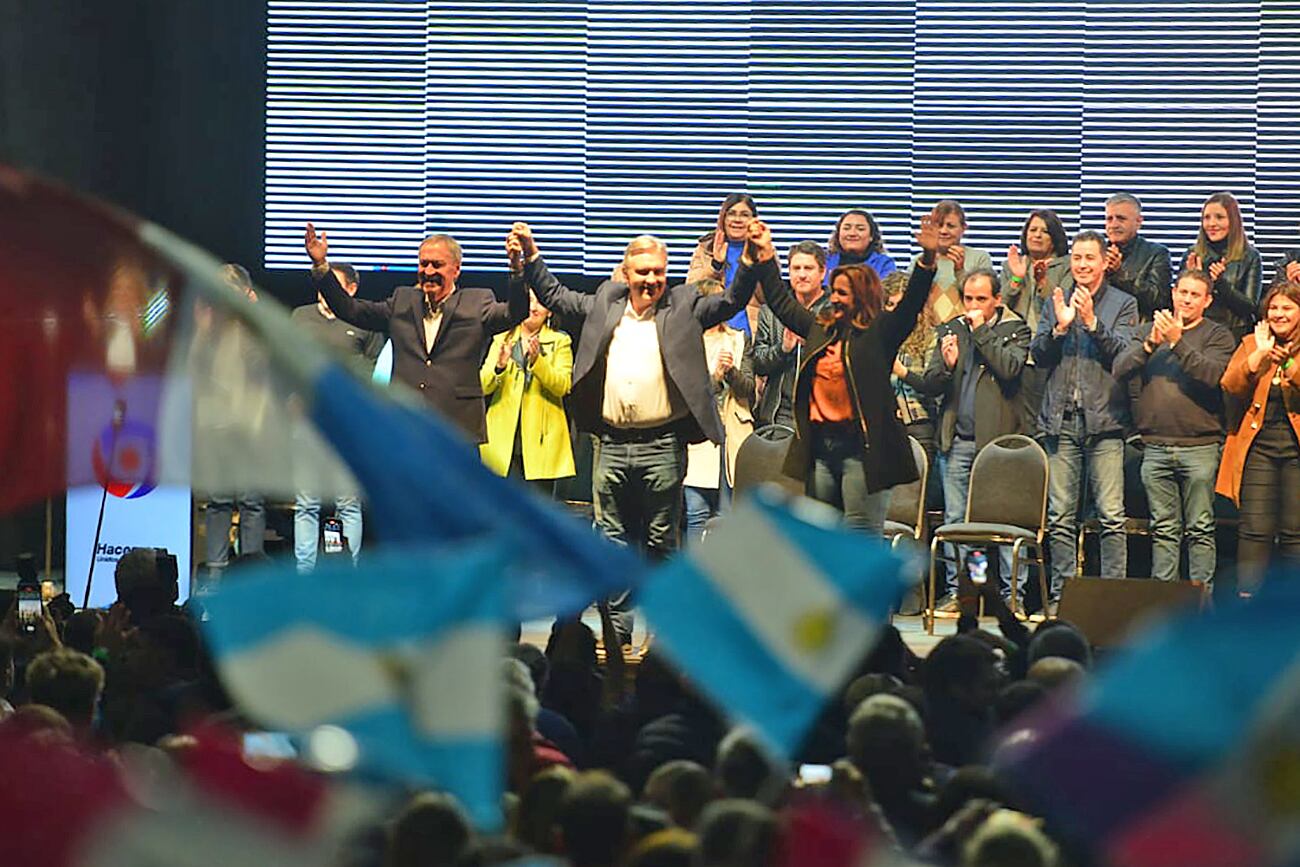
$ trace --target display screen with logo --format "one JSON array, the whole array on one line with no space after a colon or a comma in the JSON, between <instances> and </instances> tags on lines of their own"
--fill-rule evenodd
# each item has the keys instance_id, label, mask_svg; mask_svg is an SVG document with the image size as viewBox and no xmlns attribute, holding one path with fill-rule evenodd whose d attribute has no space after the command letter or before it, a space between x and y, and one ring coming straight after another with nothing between
<instances>
[{"instance_id":1,"label":"display screen with logo","mask_svg":"<svg viewBox=\"0 0 1300 867\"><path fill-rule=\"evenodd\" d=\"M134 547L165 548L176 555L181 602L188 597L191 568L191 493L188 487L158 484L160 456L157 431L162 410L163 382L161 377L139 376L118 383L103 375L89 374L70 377L68 407L68 450L69 478L94 478L99 483L70 488L67 499L65 587L75 604L80 605L93 567L89 607L106 607L115 600L114 572L118 558ZM101 507L104 511L96 543Z\"/></svg>"}]
</instances>

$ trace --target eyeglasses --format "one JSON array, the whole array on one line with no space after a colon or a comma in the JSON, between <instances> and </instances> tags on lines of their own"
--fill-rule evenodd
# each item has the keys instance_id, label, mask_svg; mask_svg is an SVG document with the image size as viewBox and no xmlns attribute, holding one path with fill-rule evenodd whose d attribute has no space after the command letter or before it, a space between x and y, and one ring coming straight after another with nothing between
<instances>
[{"instance_id":1,"label":"eyeglasses","mask_svg":"<svg viewBox=\"0 0 1300 867\"><path fill-rule=\"evenodd\" d=\"M746 210L741 211L733 210L726 211L726 216L747 219L753 218L755 215L753 212Z\"/></svg>"}]
</instances>

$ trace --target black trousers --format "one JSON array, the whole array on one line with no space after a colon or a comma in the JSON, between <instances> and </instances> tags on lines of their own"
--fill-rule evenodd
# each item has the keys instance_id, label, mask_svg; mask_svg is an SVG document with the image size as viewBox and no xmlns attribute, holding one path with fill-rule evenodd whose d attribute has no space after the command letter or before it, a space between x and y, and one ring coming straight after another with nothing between
<instances>
[{"instance_id":1,"label":"black trousers","mask_svg":"<svg viewBox=\"0 0 1300 867\"><path fill-rule=\"evenodd\" d=\"M1250 592L1258 587L1268 569L1275 545L1280 556L1295 563L1300 563L1300 447L1293 429L1286 420L1270 420L1264 424L1252 444L1244 465L1240 494L1240 519L1238 531L1238 559L1239 589Z\"/></svg>"}]
</instances>

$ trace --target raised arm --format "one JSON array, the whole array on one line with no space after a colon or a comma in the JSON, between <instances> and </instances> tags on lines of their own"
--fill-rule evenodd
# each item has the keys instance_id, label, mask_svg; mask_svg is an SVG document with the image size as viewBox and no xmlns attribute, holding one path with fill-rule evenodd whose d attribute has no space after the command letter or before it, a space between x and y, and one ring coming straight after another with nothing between
<instances>
[{"instance_id":1,"label":"raised arm","mask_svg":"<svg viewBox=\"0 0 1300 867\"><path fill-rule=\"evenodd\" d=\"M765 287L772 283L780 282L779 268L775 261L775 251L772 246L770 231L761 221L751 220L750 235L745 255L731 285L726 287L721 294L696 297L693 309L696 318L705 329L726 321L747 305L757 283L760 279Z\"/></svg>"},{"instance_id":2,"label":"raised arm","mask_svg":"<svg viewBox=\"0 0 1300 867\"><path fill-rule=\"evenodd\" d=\"M920 227L914 237L923 250L910 272L908 284L903 295L894 311L882 314L881 321L887 348L891 355L896 355L903 342L913 330L929 296L936 272L936 253L938 245L938 225L931 214L921 217Z\"/></svg>"},{"instance_id":3,"label":"raised arm","mask_svg":"<svg viewBox=\"0 0 1300 867\"><path fill-rule=\"evenodd\" d=\"M498 333L509 329L520 323L527 317L529 309L528 289L524 279L522 245L517 239L507 239L507 247L510 263L510 274L507 286L507 302L497 301L485 306L482 318L485 330L489 333Z\"/></svg>"},{"instance_id":4,"label":"raised arm","mask_svg":"<svg viewBox=\"0 0 1300 867\"><path fill-rule=\"evenodd\" d=\"M328 263L328 245L327 234L323 232L317 234L312 223L307 223L305 237L305 247L312 261L311 277L314 287L321 295L332 312L341 319L353 325L372 331L387 331L393 314L392 296L382 301L369 301L355 298L346 293Z\"/></svg>"},{"instance_id":5,"label":"raised arm","mask_svg":"<svg viewBox=\"0 0 1300 867\"><path fill-rule=\"evenodd\" d=\"M517 241L525 261L523 268L524 284L535 292L543 306L562 317L571 317L579 321L589 313L594 303L594 296L578 292L565 286L551 273L542 259L529 226L521 222L516 222L510 235L507 239L507 250L511 246L512 240Z\"/></svg>"}]
</instances>

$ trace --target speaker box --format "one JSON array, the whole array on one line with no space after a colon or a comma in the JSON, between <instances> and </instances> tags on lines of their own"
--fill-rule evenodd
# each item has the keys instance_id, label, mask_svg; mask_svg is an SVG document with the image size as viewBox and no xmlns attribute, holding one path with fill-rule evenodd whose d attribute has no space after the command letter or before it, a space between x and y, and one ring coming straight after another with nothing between
<instances>
[{"instance_id":1,"label":"speaker box","mask_svg":"<svg viewBox=\"0 0 1300 867\"><path fill-rule=\"evenodd\" d=\"M1171 612L1176 609L1191 610L1201 606L1203 595L1201 585L1185 581L1167 582L1150 579L1073 578L1065 583L1058 611L1059 617L1074 624L1094 646L1105 648L1116 647L1126 642L1135 626L1162 613Z\"/></svg>"}]
</instances>

